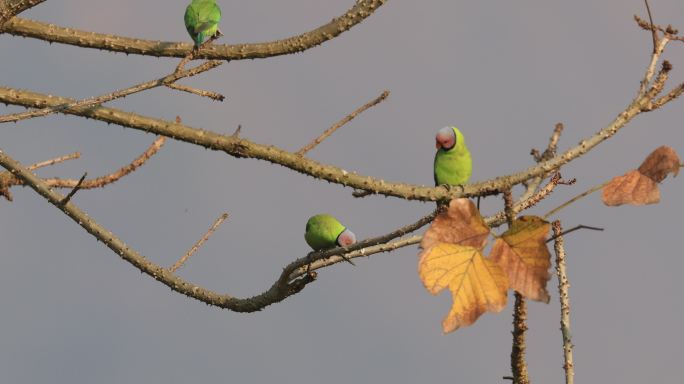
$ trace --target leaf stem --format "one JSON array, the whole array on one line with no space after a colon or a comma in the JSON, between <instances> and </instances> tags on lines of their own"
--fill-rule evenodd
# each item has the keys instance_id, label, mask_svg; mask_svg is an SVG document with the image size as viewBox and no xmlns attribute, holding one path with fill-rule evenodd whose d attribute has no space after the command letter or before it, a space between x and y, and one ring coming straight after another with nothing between
<instances>
[{"instance_id":1,"label":"leaf stem","mask_svg":"<svg viewBox=\"0 0 684 384\"><path fill-rule=\"evenodd\" d=\"M586 196L591 194L601 189L611 181L607 181L599 185L595 186L584 192L574 197L557 207L553 209L544 215L543 218L546 219L551 216L555 214L564 208L581 199Z\"/></svg>"}]
</instances>

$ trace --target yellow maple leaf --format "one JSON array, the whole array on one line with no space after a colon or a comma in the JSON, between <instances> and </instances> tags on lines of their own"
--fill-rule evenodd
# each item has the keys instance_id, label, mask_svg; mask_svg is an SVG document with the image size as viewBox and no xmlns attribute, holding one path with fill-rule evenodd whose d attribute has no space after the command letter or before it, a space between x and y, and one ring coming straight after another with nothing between
<instances>
[{"instance_id":1,"label":"yellow maple leaf","mask_svg":"<svg viewBox=\"0 0 684 384\"><path fill-rule=\"evenodd\" d=\"M509 229L499 238L495 241L490 254L490 259L499 265L506 273L510 283L510 287L530 299L548 303L550 298L545 286L550 278L550 253L546 244L546 238L550 229L550 224L539 217L533 216L522 216L514 221Z\"/></svg>"},{"instance_id":2,"label":"yellow maple leaf","mask_svg":"<svg viewBox=\"0 0 684 384\"><path fill-rule=\"evenodd\" d=\"M485 312L499 312L506 306L508 285L508 280L503 270L495 263L483 257L479 249L473 247L440 242L422 252L418 268L419 275L427 290L434 295L447 288L451 291L453 300L452 307L442 324L444 333L452 332L460 327L471 325Z\"/></svg>"},{"instance_id":3,"label":"yellow maple leaf","mask_svg":"<svg viewBox=\"0 0 684 384\"><path fill-rule=\"evenodd\" d=\"M426 250L436 243L443 242L470 246L481 249L486 245L487 239L490 233L490 229L485 223L473 201L465 198L451 199L448 209L437 216L424 236L420 244L421 248Z\"/></svg>"}]
</instances>

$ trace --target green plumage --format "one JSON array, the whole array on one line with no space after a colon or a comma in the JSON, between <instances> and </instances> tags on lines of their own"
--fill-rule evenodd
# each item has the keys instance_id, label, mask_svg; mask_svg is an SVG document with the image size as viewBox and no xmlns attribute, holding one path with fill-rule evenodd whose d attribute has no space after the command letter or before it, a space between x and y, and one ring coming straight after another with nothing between
<instances>
[{"instance_id":1,"label":"green plumage","mask_svg":"<svg viewBox=\"0 0 684 384\"><path fill-rule=\"evenodd\" d=\"M346 228L334 217L328 214L321 214L310 217L306 225L305 240L309 246L316 251L337 246L337 241L338 237Z\"/></svg>"},{"instance_id":2,"label":"green plumage","mask_svg":"<svg viewBox=\"0 0 684 384\"><path fill-rule=\"evenodd\" d=\"M196 47L200 45L204 40L213 36L218 32L218 25L221 19L221 10L214 0L193 0L187 7L184 18L186 29L193 40Z\"/></svg>"},{"instance_id":3,"label":"green plumage","mask_svg":"<svg viewBox=\"0 0 684 384\"><path fill-rule=\"evenodd\" d=\"M447 150L443 148L439 148L436 153L434 161L434 175L435 185L441 185L445 184L452 185L465 185L469 180L472 173L472 162L470 153L467 147L462 133L455 127L451 127L456 135L456 140L455 144L451 149Z\"/></svg>"}]
</instances>

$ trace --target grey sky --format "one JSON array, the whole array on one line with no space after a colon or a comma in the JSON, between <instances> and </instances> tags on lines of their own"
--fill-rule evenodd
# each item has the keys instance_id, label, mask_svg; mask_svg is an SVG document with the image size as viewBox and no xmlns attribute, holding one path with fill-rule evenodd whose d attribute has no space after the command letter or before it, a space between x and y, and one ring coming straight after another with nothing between
<instances>
[{"instance_id":1,"label":"grey sky","mask_svg":"<svg viewBox=\"0 0 684 384\"><path fill-rule=\"evenodd\" d=\"M543 148L556 121L567 125L560 145L563 150L603 127L632 100L651 51L651 36L637 27L631 16L645 13L642 0L565 1L391 1L357 27L330 42L301 54L260 60L234 62L185 83L222 92L228 99L221 104L162 88L110 104L123 109L169 120L180 114L185 124L228 133L242 123L245 138L294 150L351 111L389 88L390 98L354 121L310 153L314 159L389 180L430 184L435 131L453 123L464 131L474 159L474 180L483 180L531 166L530 147ZM0 202L0 309L0 381L8 383L159 383L163 382L308 383L423 382L496 383L509 373L511 305L499 315L485 314L474 326L442 336L439 322L449 309L450 295L430 296L416 277L416 247L326 269L301 293L255 314L238 314L213 308L176 294L118 258L31 190L14 188L15 202ZM303 226L310 215L323 211L335 214L361 238L384 233L425 215L433 205L380 197L353 199L350 191L261 161L237 159L179 142L170 142L143 169L104 190L80 192L73 201L151 260L168 266L184 253L222 211L230 212L231 218L179 274L214 290L245 297L267 289L286 263L307 253ZM682 210L681 179L667 179L661 189L661 205L606 209L595 195L562 212L565 227L584 224L607 228L603 233L579 231L567 237L577 380L583 382L681 382L684 309L679 281L684 264L677 238ZM171 72L178 60L114 54L0 35L2 85L79 98L105 93ZM78 150L83 159L42 171L41 175L71 177L104 174L135 158L154 138L136 131L71 117L55 116L2 127L2 150L26 164ZM639 117L618 135L565 169L562 176L579 178L576 187L563 187L533 212L542 214L573 195L636 166L653 149L667 143L684 155L682 124L684 99ZM46 2L22 16L87 30L153 39L190 41L181 21L186 1L99 1L65 0ZM342 13L354 3L350 0L223 1L222 42L238 43L273 40L309 30ZM533 382L561 382L563 373L556 281L550 281L551 305L531 303L528 355ZM652 0L656 22L684 28L684 3L680 0ZM665 57L675 64L671 84L684 81L684 44L671 44ZM482 206L486 214L500 208L500 199L488 198ZM1 106L2 113L21 109Z\"/></svg>"}]
</instances>

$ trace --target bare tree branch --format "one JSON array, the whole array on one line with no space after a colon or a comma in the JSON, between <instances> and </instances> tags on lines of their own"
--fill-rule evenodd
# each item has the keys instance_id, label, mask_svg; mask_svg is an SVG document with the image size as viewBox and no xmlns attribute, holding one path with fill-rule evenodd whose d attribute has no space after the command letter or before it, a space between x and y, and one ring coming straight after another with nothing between
<instances>
[{"instance_id":1,"label":"bare tree branch","mask_svg":"<svg viewBox=\"0 0 684 384\"><path fill-rule=\"evenodd\" d=\"M324 251L295 260L285 268L276 282L266 291L259 295L243 299L226 294L220 294L189 282L175 275L169 270L150 261L129 247L111 232L97 223L73 203L61 204L65 197L53 190L44 180L40 179L19 163L0 150L0 165L6 168L9 172L49 201L92 235L125 260L140 270L166 285L175 291L208 304L239 312L252 312L260 310L269 305L279 302L303 289L306 285L315 280L315 273L298 274L297 270L311 260L318 262L335 257L344 260L335 254L350 251L363 255L391 250L403 245L406 241L376 246L370 245L386 242L422 227L434 218L435 212L408 226L403 227L386 235L362 241L352 246ZM325 265L317 264L315 268L321 268Z\"/></svg>"},{"instance_id":2,"label":"bare tree branch","mask_svg":"<svg viewBox=\"0 0 684 384\"><path fill-rule=\"evenodd\" d=\"M206 97L216 101L224 101L225 96L219 93L200 89L195 88L184 85L174 83L165 84L166 87L177 90L197 95L202 97Z\"/></svg>"},{"instance_id":3,"label":"bare tree branch","mask_svg":"<svg viewBox=\"0 0 684 384\"><path fill-rule=\"evenodd\" d=\"M214 68L222 64L222 62L213 60L205 63L191 69L173 73L162 78L135 85L131 87L104 95L73 102L52 106L38 110L0 116L0 123L14 122L65 111L69 109L78 108L82 109L124 97L157 87L171 84L179 79L196 75Z\"/></svg>"},{"instance_id":4,"label":"bare tree branch","mask_svg":"<svg viewBox=\"0 0 684 384\"><path fill-rule=\"evenodd\" d=\"M362 106L333 125L316 138L296 152L297 155L303 155L305 154L318 145L324 140L331 135L338 129L352 120L361 113L385 100L389 95L389 91L384 91L382 94L373 100Z\"/></svg>"},{"instance_id":5,"label":"bare tree branch","mask_svg":"<svg viewBox=\"0 0 684 384\"><path fill-rule=\"evenodd\" d=\"M513 346L511 354L511 364L513 380L513 384L528 384L530 383L526 361L525 357L526 353L526 340L525 333L528 329L527 322L527 307L524 297L516 291L514 295L515 297L513 328Z\"/></svg>"},{"instance_id":6,"label":"bare tree branch","mask_svg":"<svg viewBox=\"0 0 684 384\"><path fill-rule=\"evenodd\" d=\"M555 242L554 246L556 257L556 269L558 280L558 285L561 314L560 322L563 342L564 360L564 367L566 380L566 384L574 384L574 378L573 343L572 345L570 326L570 314L569 291L570 284L567 275L566 262L566 258L562 233L562 229L560 221L555 221L552 226L554 232Z\"/></svg>"},{"instance_id":7,"label":"bare tree branch","mask_svg":"<svg viewBox=\"0 0 684 384\"><path fill-rule=\"evenodd\" d=\"M70 154L55 158L41 162L33 164L27 167L27 169L32 171L37 169L56 164L70 160L80 158L80 152L75 152Z\"/></svg>"},{"instance_id":8,"label":"bare tree branch","mask_svg":"<svg viewBox=\"0 0 684 384\"><path fill-rule=\"evenodd\" d=\"M116 52L162 57L185 57L194 47L192 43L155 41L82 31L26 19L14 18L5 24L4 32L13 35L33 38L46 41ZM376 9L384 4L387 0L357 0L355 5L340 16L328 23L311 31L284 39L265 43L229 45L213 45L199 51L195 57L201 59L236 60L264 58L301 52L321 44L336 37L358 24L372 14Z\"/></svg>"},{"instance_id":9,"label":"bare tree branch","mask_svg":"<svg viewBox=\"0 0 684 384\"><path fill-rule=\"evenodd\" d=\"M225 294L220 294L191 283L175 275L167 269L148 260L128 246L111 232L97 223L88 215L72 203L62 205L63 196L52 189L49 185L29 171L19 163L0 150L0 164L63 212L92 235L101 241L109 248L125 260L143 272L178 292L209 304L239 312L252 312L260 310L266 306L283 300L289 296L298 292L315 279L315 275L307 275L290 283L278 281L267 291L259 295L245 299L241 299Z\"/></svg>"},{"instance_id":10,"label":"bare tree branch","mask_svg":"<svg viewBox=\"0 0 684 384\"><path fill-rule=\"evenodd\" d=\"M81 183L80 189L89 189L100 188L115 182L134 171L141 166L148 160L157 153L164 144L166 139L163 137L158 137L143 153L129 164L110 174L93 179L85 180ZM42 180L52 188L73 188L77 185L79 181L74 179L47 178ZM20 179L6 172L0 173L0 186L6 188L13 186L25 186L24 182ZM35 164L26 168L32 170L39 168Z\"/></svg>"},{"instance_id":11,"label":"bare tree branch","mask_svg":"<svg viewBox=\"0 0 684 384\"><path fill-rule=\"evenodd\" d=\"M46 0L0 0L0 34L4 32L3 29L4 24L11 19L22 12L39 4Z\"/></svg>"},{"instance_id":12,"label":"bare tree branch","mask_svg":"<svg viewBox=\"0 0 684 384\"><path fill-rule=\"evenodd\" d=\"M94 108L69 108L62 112L87 117L168 137L202 146L209 149L223 151L232 156L262 159L320 179L346 186L375 193L412 200L433 201L440 201L463 197L490 195L538 176L552 172L571 161L583 155L618 132L651 102L645 94L635 100L609 124L594 135L582 141L576 146L552 158L520 172L486 181L448 190L442 187L430 187L390 182L346 171L340 168L320 163L273 146L261 145L242 138L223 135L160 119L156 119L101 106ZM4 87L0 87L0 102L28 107L52 107L72 103L70 99Z\"/></svg>"},{"instance_id":13,"label":"bare tree branch","mask_svg":"<svg viewBox=\"0 0 684 384\"><path fill-rule=\"evenodd\" d=\"M228 213L223 213L213 224L205 234L184 255L171 267L169 269L170 273L175 273L179 268L183 266L188 259L203 245L216 230L228 217Z\"/></svg>"}]
</instances>

